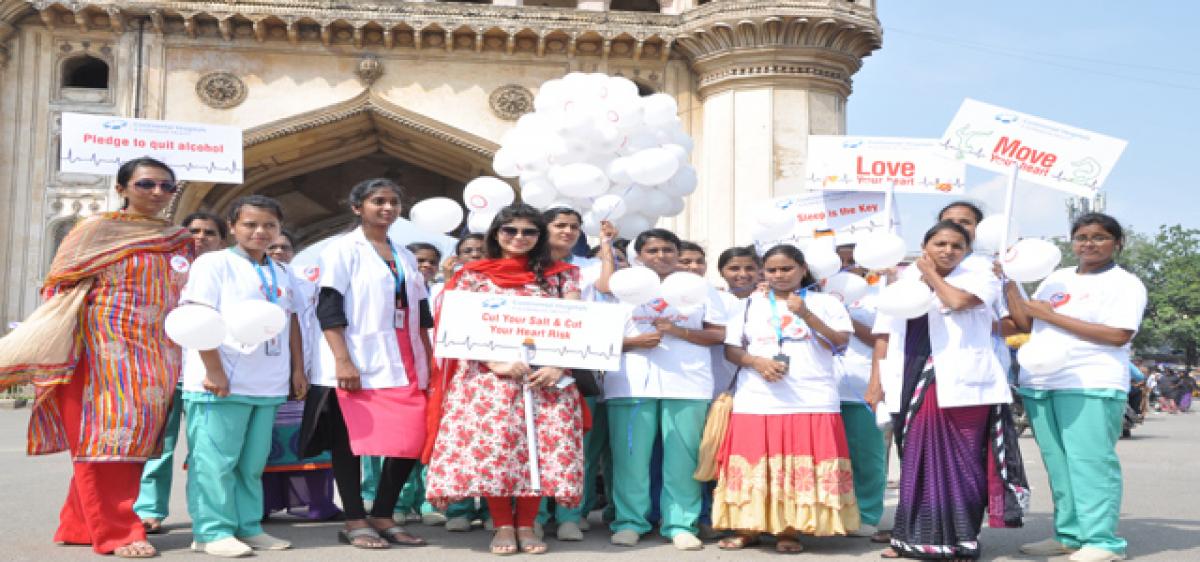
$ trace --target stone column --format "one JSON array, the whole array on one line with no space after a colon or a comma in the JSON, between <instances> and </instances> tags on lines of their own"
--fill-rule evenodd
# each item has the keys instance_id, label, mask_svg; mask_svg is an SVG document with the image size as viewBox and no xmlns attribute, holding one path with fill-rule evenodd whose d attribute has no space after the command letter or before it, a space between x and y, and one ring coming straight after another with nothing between
<instances>
[{"instance_id":1,"label":"stone column","mask_svg":"<svg viewBox=\"0 0 1200 562\"><path fill-rule=\"evenodd\" d=\"M873 10L845 1L818 8L785 1L763 13L761 8L738 8L738 3L713 2L698 8L676 44L689 61L695 77L702 126L695 155L701 187L689 199L686 217L678 222L682 235L705 245L713 255L735 244L749 244L751 210L762 201L803 191L808 134L845 134L845 103L851 91L851 76L859 69L862 59L880 46L881 31Z\"/></svg>"}]
</instances>

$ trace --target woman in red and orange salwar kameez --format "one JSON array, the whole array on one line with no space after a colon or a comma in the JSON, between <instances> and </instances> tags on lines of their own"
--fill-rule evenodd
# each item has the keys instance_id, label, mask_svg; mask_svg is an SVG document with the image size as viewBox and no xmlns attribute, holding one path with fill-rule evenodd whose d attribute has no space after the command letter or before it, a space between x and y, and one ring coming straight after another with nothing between
<instances>
[{"instance_id":1,"label":"woman in red and orange salwar kameez","mask_svg":"<svg viewBox=\"0 0 1200 562\"><path fill-rule=\"evenodd\" d=\"M180 349L166 338L163 319L176 304L193 252L188 232L156 216L166 207L176 190L174 174L165 164L146 158L126 162L117 174L117 191L127 199L123 210L87 218L72 230L60 246L42 290L47 303L0 343L0 387L33 382L38 396L30 418L28 453L34 455L71 451L74 471L54 541L64 544L90 544L95 552L136 559L156 555L133 508L144 462L159 453L162 431L180 371Z\"/></svg>"}]
</instances>

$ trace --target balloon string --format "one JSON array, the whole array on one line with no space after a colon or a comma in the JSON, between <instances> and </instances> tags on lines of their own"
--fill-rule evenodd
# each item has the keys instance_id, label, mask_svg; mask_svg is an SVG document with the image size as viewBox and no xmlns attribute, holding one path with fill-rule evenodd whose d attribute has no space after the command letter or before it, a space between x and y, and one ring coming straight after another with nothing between
<instances>
[{"instance_id":1,"label":"balloon string","mask_svg":"<svg viewBox=\"0 0 1200 562\"><path fill-rule=\"evenodd\" d=\"M621 195L623 201L627 195L633 190L634 184L630 184ZM601 221L607 221L609 217L614 210L610 208L608 212L601 219ZM595 199L592 199L592 203L594 204Z\"/></svg>"}]
</instances>

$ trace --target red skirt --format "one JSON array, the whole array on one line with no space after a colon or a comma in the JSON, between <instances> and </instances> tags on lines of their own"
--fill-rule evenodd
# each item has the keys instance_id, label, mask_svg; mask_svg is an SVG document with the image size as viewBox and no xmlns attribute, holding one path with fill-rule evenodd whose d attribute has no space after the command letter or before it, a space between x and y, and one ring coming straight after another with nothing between
<instances>
[{"instance_id":1,"label":"red skirt","mask_svg":"<svg viewBox=\"0 0 1200 562\"><path fill-rule=\"evenodd\" d=\"M359 456L366 455L399 458L419 458L425 438L426 395L420 388L416 373L415 358L406 329L397 329L396 333L403 362L408 380L408 386L377 389L363 389L353 392L337 389L337 400L349 435L352 452Z\"/></svg>"},{"instance_id":2,"label":"red skirt","mask_svg":"<svg viewBox=\"0 0 1200 562\"><path fill-rule=\"evenodd\" d=\"M718 482L714 495L712 519L714 528L777 534L796 532L818 536L843 535L860 527L860 515L855 498L849 452L842 420L839 413L811 413L766 415L733 413L730 419L724 442L718 456L719 467Z\"/></svg>"}]
</instances>

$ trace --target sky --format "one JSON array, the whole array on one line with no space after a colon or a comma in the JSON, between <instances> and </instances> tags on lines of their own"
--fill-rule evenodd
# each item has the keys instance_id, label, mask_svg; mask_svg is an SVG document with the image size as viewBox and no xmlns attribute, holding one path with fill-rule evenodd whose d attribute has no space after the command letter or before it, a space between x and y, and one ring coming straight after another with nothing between
<instances>
[{"instance_id":1,"label":"sky","mask_svg":"<svg viewBox=\"0 0 1200 562\"><path fill-rule=\"evenodd\" d=\"M1142 233L1155 233L1161 224L1200 228L1200 94L1200 46L1196 45L1194 23L1200 20L1200 2L1104 2L1072 0L1011 0L1007 2L952 2L929 0L878 0L880 20L884 28L883 47L865 59L848 102L848 135L941 137L965 97L971 98L1128 141L1128 145L1102 189L1107 197L1107 211L1127 227ZM1067 228L1066 194L1023 182L1018 186L1016 213L1020 233L1026 236L1066 236ZM924 195L898 195L897 200L906 239L913 245L949 198ZM997 174L968 166L967 198L982 202L986 213L1001 212L1005 178Z\"/></svg>"}]
</instances>

